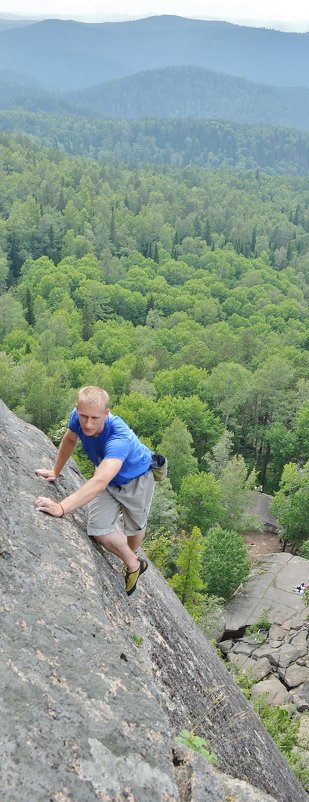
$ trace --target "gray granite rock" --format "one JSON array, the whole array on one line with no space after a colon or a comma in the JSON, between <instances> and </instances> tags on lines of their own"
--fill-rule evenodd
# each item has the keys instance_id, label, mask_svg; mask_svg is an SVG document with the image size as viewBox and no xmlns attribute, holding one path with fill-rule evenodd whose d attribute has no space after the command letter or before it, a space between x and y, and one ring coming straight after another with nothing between
<instances>
[{"instance_id":1,"label":"gray granite rock","mask_svg":"<svg viewBox=\"0 0 309 802\"><path fill-rule=\"evenodd\" d=\"M222 783L225 793L225 802L274 802L274 798L268 794L250 786L245 782L225 775L222 779ZM215 799L214 802L218 802Z\"/></svg>"},{"instance_id":2,"label":"gray granite rock","mask_svg":"<svg viewBox=\"0 0 309 802\"><path fill-rule=\"evenodd\" d=\"M240 639L244 643L246 643L251 645L254 647L256 647L261 644L266 640L266 636L258 636L254 634L249 634L251 635L246 635Z\"/></svg>"},{"instance_id":3,"label":"gray granite rock","mask_svg":"<svg viewBox=\"0 0 309 802\"><path fill-rule=\"evenodd\" d=\"M291 645L295 648L301 648L302 652L301 657L305 655L309 651L308 630L303 628L296 633L297 634L290 635L289 641Z\"/></svg>"},{"instance_id":4,"label":"gray granite rock","mask_svg":"<svg viewBox=\"0 0 309 802\"><path fill-rule=\"evenodd\" d=\"M284 632L282 631L282 627L276 626L278 625L272 625L269 631L269 640L281 642L284 638Z\"/></svg>"},{"instance_id":5,"label":"gray granite rock","mask_svg":"<svg viewBox=\"0 0 309 802\"><path fill-rule=\"evenodd\" d=\"M306 645L294 645L287 643L280 648L279 653L279 666L282 668L286 668L296 661L301 657L305 655L307 651Z\"/></svg>"},{"instance_id":6,"label":"gray granite rock","mask_svg":"<svg viewBox=\"0 0 309 802\"><path fill-rule=\"evenodd\" d=\"M228 660L232 663L236 665L241 668L245 666L245 665L250 659L248 655L240 653L241 654L235 653L232 649L228 654Z\"/></svg>"},{"instance_id":7,"label":"gray granite rock","mask_svg":"<svg viewBox=\"0 0 309 802\"><path fill-rule=\"evenodd\" d=\"M300 625L306 615L304 599L300 594L296 594L293 589L301 577L306 575L308 571L307 562L304 558L285 553L280 553L267 556L261 560L258 572L255 573L245 587L243 592L232 599L225 608L226 629L231 632L237 632L241 627L256 623L262 615L266 615L271 624L280 626L291 620L297 620L298 615Z\"/></svg>"},{"instance_id":8,"label":"gray granite rock","mask_svg":"<svg viewBox=\"0 0 309 802\"><path fill-rule=\"evenodd\" d=\"M272 673L272 667L270 662L266 656L257 660L254 660L253 663L254 663L251 669L251 676L258 681L262 679Z\"/></svg>"},{"instance_id":9,"label":"gray granite rock","mask_svg":"<svg viewBox=\"0 0 309 802\"><path fill-rule=\"evenodd\" d=\"M248 675L251 678L253 678L253 671L255 670L256 666L256 661L252 660L252 658L247 656L239 666L244 674Z\"/></svg>"},{"instance_id":10,"label":"gray granite rock","mask_svg":"<svg viewBox=\"0 0 309 802\"><path fill-rule=\"evenodd\" d=\"M278 640L274 641L270 639L268 640L268 644L270 648L273 651L277 651L275 650L279 649L283 642Z\"/></svg>"},{"instance_id":11,"label":"gray granite rock","mask_svg":"<svg viewBox=\"0 0 309 802\"><path fill-rule=\"evenodd\" d=\"M226 641L222 641L219 643L219 647L222 653L222 654L226 655L232 649L233 645L233 641L231 640L224 640Z\"/></svg>"},{"instance_id":12,"label":"gray granite rock","mask_svg":"<svg viewBox=\"0 0 309 802\"><path fill-rule=\"evenodd\" d=\"M254 649L254 645L246 642L240 641L234 645L229 653L230 654L232 653L236 655L241 654L243 654L249 656L251 655Z\"/></svg>"},{"instance_id":13,"label":"gray granite rock","mask_svg":"<svg viewBox=\"0 0 309 802\"><path fill-rule=\"evenodd\" d=\"M266 657L269 659L274 656L274 651L277 652L277 648L275 651L270 645L271 644L265 644L261 646L257 648L256 648L252 654L253 659L258 659ZM278 654L278 660L279 658L279 652ZM280 644L281 646L281 641Z\"/></svg>"},{"instance_id":14,"label":"gray granite rock","mask_svg":"<svg viewBox=\"0 0 309 802\"><path fill-rule=\"evenodd\" d=\"M179 785L180 797L181 802L276 802L274 797L243 781L224 775L211 765L205 763L201 756L189 750L179 750L175 750L175 757L177 762L182 768L182 781Z\"/></svg>"},{"instance_id":15,"label":"gray granite rock","mask_svg":"<svg viewBox=\"0 0 309 802\"><path fill-rule=\"evenodd\" d=\"M289 666L285 672L284 679L285 683L291 688L301 685L303 683L309 682L309 667L303 667L296 664L291 664L293 665Z\"/></svg>"},{"instance_id":16,"label":"gray granite rock","mask_svg":"<svg viewBox=\"0 0 309 802\"><path fill-rule=\"evenodd\" d=\"M260 695L265 695L265 701L271 706L279 706L285 704L289 701L289 693L279 679L274 677L270 679L265 680L254 685L252 689L252 697L254 698Z\"/></svg>"},{"instance_id":17,"label":"gray granite rock","mask_svg":"<svg viewBox=\"0 0 309 802\"><path fill-rule=\"evenodd\" d=\"M305 711L309 711L309 682L305 682L290 692L291 700L296 706L298 710L302 712Z\"/></svg>"}]
</instances>

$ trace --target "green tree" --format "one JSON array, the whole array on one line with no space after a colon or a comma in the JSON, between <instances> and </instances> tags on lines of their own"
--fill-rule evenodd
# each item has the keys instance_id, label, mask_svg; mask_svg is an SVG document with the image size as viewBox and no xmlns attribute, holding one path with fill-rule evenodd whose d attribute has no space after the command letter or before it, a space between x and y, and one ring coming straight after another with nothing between
<instances>
[{"instance_id":1,"label":"green tree","mask_svg":"<svg viewBox=\"0 0 309 802\"><path fill-rule=\"evenodd\" d=\"M207 384L208 396L216 410L220 410L222 414L225 427L228 425L230 418L235 415L240 407L244 406L250 392L252 384L252 376L248 370L243 366L233 362L226 362L216 366L213 370L208 380Z\"/></svg>"},{"instance_id":2,"label":"green tree","mask_svg":"<svg viewBox=\"0 0 309 802\"><path fill-rule=\"evenodd\" d=\"M297 434L289 428L279 421L271 424L268 428L267 436L271 455L268 470L268 481L271 480L273 487L278 488L279 483L283 468L286 463L293 458L297 452Z\"/></svg>"},{"instance_id":3,"label":"green tree","mask_svg":"<svg viewBox=\"0 0 309 802\"><path fill-rule=\"evenodd\" d=\"M27 286L26 290L25 299L25 318L27 322L30 326L33 326L35 322L34 309L33 301L33 297L30 289Z\"/></svg>"},{"instance_id":4,"label":"green tree","mask_svg":"<svg viewBox=\"0 0 309 802\"><path fill-rule=\"evenodd\" d=\"M219 440L206 455L207 463L211 472L216 479L218 479L229 460L232 449L233 441L233 435L229 430L225 428Z\"/></svg>"},{"instance_id":5,"label":"green tree","mask_svg":"<svg viewBox=\"0 0 309 802\"><path fill-rule=\"evenodd\" d=\"M15 410L20 403L23 389L23 368L20 366L15 364L11 356L0 350L0 397L5 404L11 409Z\"/></svg>"},{"instance_id":6,"label":"green tree","mask_svg":"<svg viewBox=\"0 0 309 802\"><path fill-rule=\"evenodd\" d=\"M155 490L151 507L148 519L147 530L147 537L155 537L157 532L164 530L174 535L178 529L178 524L179 516L177 510L177 499L176 494L173 490L170 480L168 478L161 482L155 483Z\"/></svg>"},{"instance_id":7,"label":"green tree","mask_svg":"<svg viewBox=\"0 0 309 802\"><path fill-rule=\"evenodd\" d=\"M204 402L196 395L183 398L180 396L165 396L161 398L159 406L163 429L170 425L175 417L179 417L186 425L193 438L194 449L196 456L201 460L204 456L207 448L211 448L219 438L222 431L223 427L218 417L209 409L208 404Z\"/></svg>"},{"instance_id":8,"label":"green tree","mask_svg":"<svg viewBox=\"0 0 309 802\"><path fill-rule=\"evenodd\" d=\"M152 438L156 436L160 430L160 408L152 399L138 393L132 393L129 395L121 396L119 403L114 407L114 412L122 417L134 430L140 437L145 437Z\"/></svg>"},{"instance_id":9,"label":"green tree","mask_svg":"<svg viewBox=\"0 0 309 802\"><path fill-rule=\"evenodd\" d=\"M56 422L62 419L68 406L66 395L62 386L60 378L48 376L44 367L41 363L33 360L27 363L24 370L25 394L23 401L27 417L33 424L44 431L46 431Z\"/></svg>"},{"instance_id":10,"label":"green tree","mask_svg":"<svg viewBox=\"0 0 309 802\"><path fill-rule=\"evenodd\" d=\"M256 483L256 471L254 470L249 473L243 457L240 455L234 455L224 467L219 477L218 481L221 493L222 513L220 521L222 528L231 529L237 532L244 532L250 528L259 529L258 523L248 511L252 491Z\"/></svg>"},{"instance_id":11,"label":"green tree","mask_svg":"<svg viewBox=\"0 0 309 802\"><path fill-rule=\"evenodd\" d=\"M203 557L203 563L202 576L207 586L207 592L211 595L217 596L226 600L230 599L233 593L241 583L247 580L250 572L250 562L247 557L247 552L246 545L241 535L233 531L223 529L218 525L209 530L205 542Z\"/></svg>"},{"instance_id":12,"label":"green tree","mask_svg":"<svg viewBox=\"0 0 309 802\"><path fill-rule=\"evenodd\" d=\"M178 555L176 561L176 565L179 570L168 582L175 591L182 603L193 617L198 619L199 615L199 607L202 597L202 591L206 588L201 577L202 556L203 550L203 544L201 532L198 527L193 527L191 534L187 535L182 531L182 539L179 544Z\"/></svg>"},{"instance_id":13,"label":"green tree","mask_svg":"<svg viewBox=\"0 0 309 802\"><path fill-rule=\"evenodd\" d=\"M12 292L0 296L0 343L5 336L16 328L26 330L28 326L24 317L22 305Z\"/></svg>"},{"instance_id":14,"label":"green tree","mask_svg":"<svg viewBox=\"0 0 309 802\"><path fill-rule=\"evenodd\" d=\"M182 365L181 367L157 372L154 382L159 397L169 395L173 396L178 395L183 397L197 395L202 398L203 387L207 376L207 372L201 368L196 367L193 365Z\"/></svg>"},{"instance_id":15,"label":"green tree","mask_svg":"<svg viewBox=\"0 0 309 802\"><path fill-rule=\"evenodd\" d=\"M178 490L184 477L189 474L195 474L198 470L198 462L193 453L192 446L193 439L186 426L177 416L165 430L160 444L158 444L157 451L165 455L168 462L168 473L173 489Z\"/></svg>"},{"instance_id":16,"label":"green tree","mask_svg":"<svg viewBox=\"0 0 309 802\"><path fill-rule=\"evenodd\" d=\"M7 287L7 282L9 271L9 267L7 257L4 253L3 254L0 247L0 295L5 292L5 291Z\"/></svg>"},{"instance_id":17,"label":"green tree","mask_svg":"<svg viewBox=\"0 0 309 802\"><path fill-rule=\"evenodd\" d=\"M303 467L299 466L294 463L289 463L284 467L280 483L279 491L275 494L270 506L271 510L278 520L280 525L280 529L285 541L290 543L295 549L299 548L308 538L309 531L308 527L309 515L309 460Z\"/></svg>"},{"instance_id":18,"label":"green tree","mask_svg":"<svg viewBox=\"0 0 309 802\"><path fill-rule=\"evenodd\" d=\"M309 458L309 400L306 400L297 411L295 419L295 425L294 432L296 437L298 454L301 459L308 460Z\"/></svg>"},{"instance_id":19,"label":"green tree","mask_svg":"<svg viewBox=\"0 0 309 802\"><path fill-rule=\"evenodd\" d=\"M208 473L200 472L193 475L189 475L184 478L181 484L179 492L179 503L182 525L187 529L197 526L201 529L203 535L205 535L210 527L214 525L220 519L222 512L221 497L219 485L213 476Z\"/></svg>"},{"instance_id":20,"label":"green tree","mask_svg":"<svg viewBox=\"0 0 309 802\"><path fill-rule=\"evenodd\" d=\"M151 537L147 537L143 544L145 552L163 576L168 579L173 571L173 558L175 558L176 547L174 535L171 532L160 529L156 534Z\"/></svg>"}]
</instances>

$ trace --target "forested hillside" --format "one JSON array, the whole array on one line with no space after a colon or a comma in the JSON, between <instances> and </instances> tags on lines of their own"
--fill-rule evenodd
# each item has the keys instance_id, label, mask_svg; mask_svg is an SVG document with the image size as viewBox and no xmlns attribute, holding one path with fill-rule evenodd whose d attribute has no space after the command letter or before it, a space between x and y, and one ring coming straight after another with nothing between
<instances>
[{"instance_id":1,"label":"forested hillside","mask_svg":"<svg viewBox=\"0 0 309 802\"><path fill-rule=\"evenodd\" d=\"M216 22L163 15L125 22L87 24L63 20L46 20L23 27L0 31L0 73L7 70L21 73L39 80L42 86L60 89L81 88L131 75L142 71L174 66L196 66L225 73L252 81L277 86L309 86L309 34L285 33L271 29L247 27L221 22Z\"/></svg>"},{"instance_id":2,"label":"forested hillside","mask_svg":"<svg viewBox=\"0 0 309 802\"><path fill-rule=\"evenodd\" d=\"M37 114L21 110L0 112L0 130L27 134L45 146L72 154L89 157L105 164L107 160L118 164L121 160L131 166L146 163L175 166L194 165L228 169L261 169L270 173L300 175L309 173L309 134L299 131L266 126L242 126L221 121L172 119L164 120L116 121L47 114Z\"/></svg>"},{"instance_id":3,"label":"forested hillside","mask_svg":"<svg viewBox=\"0 0 309 802\"><path fill-rule=\"evenodd\" d=\"M182 427L182 441L187 443L185 459L174 485L176 491L188 468L207 477L207 454L217 444L226 426L233 437L233 451L244 456L249 467L258 469L259 480L269 492L277 488L283 466L288 460L308 459L308 308L309 178L278 178L250 172L232 174L188 167L183 169L105 165L43 149L1 134L1 344L1 397L10 407L46 431L66 418L78 387L84 383L102 383L111 394L112 404L154 448L170 437L175 442L174 423Z\"/></svg>"},{"instance_id":4,"label":"forested hillside","mask_svg":"<svg viewBox=\"0 0 309 802\"><path fill-rule=\"evenodd\" d=\"M115 81L66 94L63 100L64 108L71 112L112 118L133 119L144 117L152 118L218 118L243 123L255 124L264 123L309 130L309 89L297 87L276 87L255 83L226 74L215 72L198 67L184 67L176 66L163 69L151 70Z\"/></svg>"},{"instance_id":5,"label":"forested hillside","mask_svg":"<svg viewBox=\"0 0 309 802\"><path fill-rule=\"evenodd\" d=\"M66 92L43 90L38 81L35 85L26 79L4 80L3 75L0 84L0 109L25 109L29 112L41 112L71 114L108 119L171 118L219 118L240 123L257 124L264 123L306 130L309 130L309 89L296 87L291 88L271 87L198 67L181 67L177 66L143 72L118 80L81 90Z\"/></svg>"}]
</instances>

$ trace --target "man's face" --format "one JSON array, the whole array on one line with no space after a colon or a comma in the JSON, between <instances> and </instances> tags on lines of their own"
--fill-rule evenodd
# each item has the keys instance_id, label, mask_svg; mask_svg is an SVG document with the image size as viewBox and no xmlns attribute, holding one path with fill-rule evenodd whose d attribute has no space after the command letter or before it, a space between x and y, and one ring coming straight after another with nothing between
<instances>
[{"instance_id":1,"label":"man's face","mask_svg":"<svg viewBox=\"0 0 309 802\"><path fill-rule=\"evenodd\" d=\"M85 435L94 437L99 435L102 432L106 418L109 412L109 408L105 409L102 404L90 404L81 400L76 406L80 424L83 432Z\"/></svg>"}]
</instances>

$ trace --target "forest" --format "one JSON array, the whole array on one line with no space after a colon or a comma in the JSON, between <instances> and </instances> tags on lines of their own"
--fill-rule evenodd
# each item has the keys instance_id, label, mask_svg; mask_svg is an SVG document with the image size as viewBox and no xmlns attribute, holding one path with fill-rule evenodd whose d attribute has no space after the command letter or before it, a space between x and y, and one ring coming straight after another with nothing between
<instances>
[{"instance_id":1,"label":"forest","mask_svg":"<svg viewBox=\"0 0 309 802\"><path fill-rule=\"evenodd\" d=\"M46 113L35 113L21 108L0 111L0 131L16 133L22 143L25 133L33 142L63 153L87 157L104 164L111 161L116 163L125 162L130 168L138 164L167 165L178 167L193 165L214 169L233 170L262 170L273 175L307 175L309 168L309 134L295 129L266 126L250 126L216 120L174 119L150 120L105 120L96 118Z\"/></svg>"},{"instance_id":2,"label":"forest","mask_svg":"<svg viewBox=\"0 0 309 802\"><path fill-rule=\"evenodd\" d=\"M309 446L308 319L309 178L271 175L257 171L217 171L191 165L179 167L100 162L41 147L24 137L0 134L1 169L0 230L0 330L1 350L0 395L13 411L59 440L79 386L98 383L110 393L112 411L121 415L145 442L168 456L169 478L158 491L149 533L162 533L161 554L167 558L167 575L176 569L171 541L180 530L204 537L210 532L223 544L222 532L240 534L248 527L247 503L250 490L256 483L275 496L276 510L287 539L299 549L307 539ZM238 574L227 588L228 597L238 584ZM204 566L204 582L216 593ZM236 562L247 572L246 556Z\"/></svg>"},{"instance_id":3,"label":"forest","mask_svg":"<svg viewBox=\"0 0 309 802\"><path fill-rule=\"evenodd\" d=\"M32 84L27 76L12 80L0 80L0 110L14 110L26 108L28 112L84 116L108 119L136 119L159 120L186 119L195 120L218 119L243 124L257 125L264 124L290 127L295 129L309 131L308 97L309 91L307 87L279 87L260 84L220 72L216 72L195 66L171 66L140 72L117 80L109 81L73 91L47 90L36 84Z\"/></svg>"}]
</instances>

